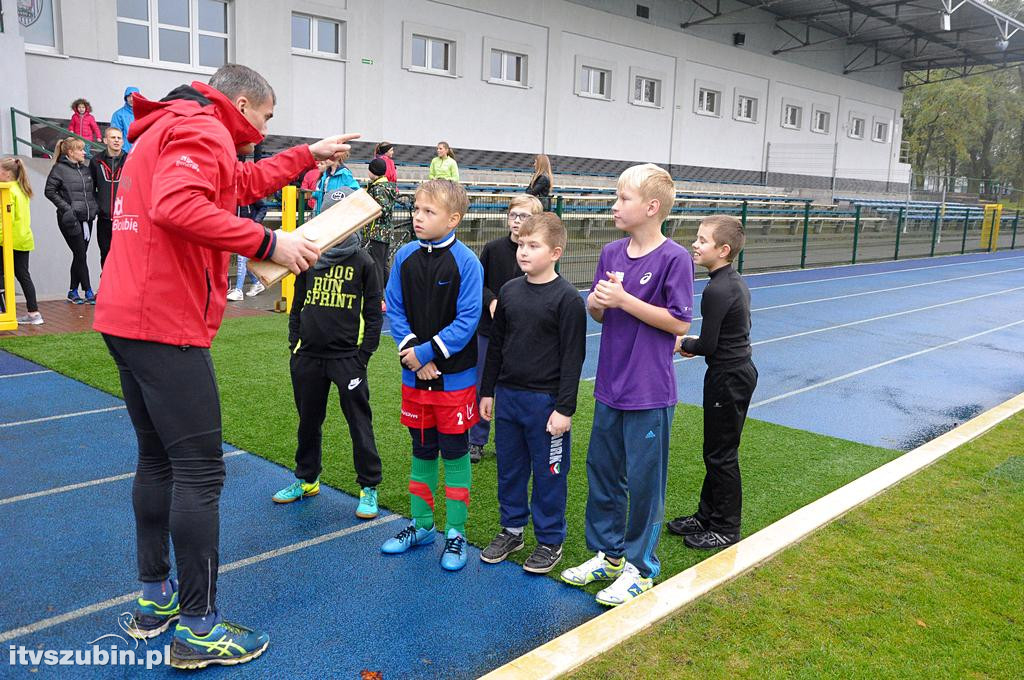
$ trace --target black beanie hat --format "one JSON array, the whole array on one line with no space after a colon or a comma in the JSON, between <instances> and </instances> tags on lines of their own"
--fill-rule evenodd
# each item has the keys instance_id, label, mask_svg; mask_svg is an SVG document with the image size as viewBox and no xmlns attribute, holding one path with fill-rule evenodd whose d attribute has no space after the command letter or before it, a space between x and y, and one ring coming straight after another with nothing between
<instances>
[{"instance_id":1,"label":"black beanie hat","mask_svg":"<svg viewBox=\"0 0 1024 680\"><path fill-rule=\"evenodd\" d=\"M385 176L387 169L387 163L381 158L376 158L369 163L369 172L377 176Z\"/></svg>"}]
</instances>

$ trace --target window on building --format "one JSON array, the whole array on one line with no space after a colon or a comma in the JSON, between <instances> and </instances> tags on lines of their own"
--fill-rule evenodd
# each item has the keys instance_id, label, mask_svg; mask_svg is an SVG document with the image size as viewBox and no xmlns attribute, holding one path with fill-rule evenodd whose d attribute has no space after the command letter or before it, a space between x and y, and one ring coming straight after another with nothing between
<instances>
[{"instance_id":1,"label":"window on building","mask_svg":"<svg viewBox=\"0 0 1024 680\"><path fill-rule=\"evenodd\" d=\"M875 121L873 127L872 140L876 142L888 142L888 134L889 126L888 122Z\"/></svg>"},{"instance_id":2,"label":"window on building","mask_svg":"<svg viewBox=\"0 0 1024 680\"><path fill-rule=\"evenodd\" d=\"M579 93L587 96L610 99L610 88L611 72L607 70L584 65L580 68L578 81Z\"/></svg>"},{"instance_id":3,"label":"window on building","mask_svg":"<svg viewBox=\"0 0 1024 680\"><path fill-rule=\"evenodd\" d=\"M821 110L815 110L814 112L812 124L812 132L824 134L828 134L830 127L830 112Z\"/></svg>"},{"instance_id":4,"label":"window on building","mask_svg":"<svg viewBox=\"0 0 1024 680\"><path fill-rule=\"evenodd\" d=\"M636 76L634 79L633 98L632 100L634 104L650 106L661 106L661 81L657 79L643 76Z\"/></svg>"},{"instance_id":5,"label":"window on building","mask_svg":"<svg viewBox=\"0 0 1024 680\"><path fill-rule=\"evenodd\" d=\"M55 9L53 0L37 0L28 2L17 1L17 15L20 33L26 44L48 48L56 48L55 19Z\"/></svg>"},{"instance_id":6,"label":"window on building","mask_svg":"<svg viewBox=\"0 0 1024 680\"><path fill-rule=\"evenodd\" d=\"M787 128L796 129L800 129L802 120L802 107L792 104L785 104L783 110L782 126Z\"/></svg>"},{"instance_id":7,"label":"window on building","mask_svg":"<svg viewBox=\"0 0 1024 680\"><path fill-rule=\"evenodd\" d=\"M117 0L117 36L119 57L208 69L215 69L228 62L229 37L228 24L228 4L226 0Z\"/></svg>"},{"instance_id":8,"label":"window on building","mask_svg":"<svg viewBox=\"0 0 1024 680\"><path fill-rule=\"evenodd\" d=\"M293 53L337 58L343 56L343 23L336 21L301 14L293 13L291 22L292 40L291 44Z\"/></svg>"},{"instance_id":9,"label":"window on building","mask_svg":"<svg viewBox=\"0 0 1024 680\"><path fill-rule=\"evenodd\" d=\"M851 117L848 132L849 137L855 139L863 139L864 135L865 119L858 117Z\"/></svg>"},{"instance_id":10,"label":"window on building","mask_svg":"<svg viewBox=\"0 0 1024 680\"><path fill-rule=\"evenodd\" d=\"M450 75L454 74L454 43L450 41L432 37L414 34L412 38L411 66L416 69L430 72Z\"/></svg>"},{"instance_id":11,"label":"window on building","mask_svg":"<svg viewBox=\"0 0 1024 680\"><path fill-rule=\"evenodd\" d=\"M526 69L527 59L525 55L492 48L490 60L490 81L504 84L526 85Z\"/></svg>"},{"instance_id":12,"label":"window on building","mask_svg":"<svg viewBox=\"0 0 1024 680\"><path fill-rule=\"evenodd\" d=\"M756 122L757 118L757 108L758 100L753 97L745 95L737 95L736 100L736 104L735 119L740 121L749 122Z\"/></svg>"},{"instance_id":13,"label":"window on building","mask_svg":"<svg viewBox=\"0 0 1024 680\"><path fill-rule=\"evenodd\" d=\"M721 97L721 92L703 87L698 89L697 107L696 112L703 115L712 115L716 116L720 115Z\"/></svg>"}]
</instances>

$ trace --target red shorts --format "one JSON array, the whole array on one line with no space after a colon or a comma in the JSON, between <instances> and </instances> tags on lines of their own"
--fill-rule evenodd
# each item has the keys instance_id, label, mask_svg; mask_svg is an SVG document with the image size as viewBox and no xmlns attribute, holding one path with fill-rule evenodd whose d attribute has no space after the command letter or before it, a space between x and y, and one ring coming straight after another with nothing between
<instances>
[{"instance_id":1,"label":"red shorts","mask_svg":"<svg viewBox=\"0 0 1024 680\"><path fill-rule=\"evenodd\" d=\"M402 385L401 424L418 429L436 428L441 434L461 434L467 431L479 421L475 386L456 391L434 391L417 389Z\"/></svg>"}]
</instances>

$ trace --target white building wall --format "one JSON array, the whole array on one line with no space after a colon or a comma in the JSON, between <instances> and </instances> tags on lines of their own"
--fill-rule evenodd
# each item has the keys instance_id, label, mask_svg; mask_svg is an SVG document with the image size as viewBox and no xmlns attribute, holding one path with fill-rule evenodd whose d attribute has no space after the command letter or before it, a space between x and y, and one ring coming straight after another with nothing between
<instances>
[{"instance_id":1,"label":"white building wall","mask_svg":"<svg viewBox=\"0 0 1024 680\"><path fill-rule=\"evenodd\" d=\"M755 171L765 170L768 146L807 145L817 148L805 167L792 167L793 174L824 174L819 149L838 144L837 167L874 178L895 165L901 130L896 115L903 99L890 72L868 73L857 79L840 76L843 49L810 58L793 54L779 59L765 55L780 37L764 13L742 14L749 45L740 49L725 42L735 27L711 25L685 31L671 28L679 3L651 3L658 22L643 22L625 15L630 3L553 0L452 0L446 3L429 0L234 0L230 11L231 58L260 70L277 89L278 102L271 133L314 137L344 131L361 132L366 140L388 139L394 143L430 145L444 138L455 147L654 162ZM98 119L105 120L120 105L124 85L138 85L146 96L158 99L180 83L208 79L209 71L124 63L116 54L116 0L80 2L59 1L57 48L52 55L26 47L27 105L35 115L67 118L69 102L80 95L91 99ZM290 47L290 15L294 11L344 22L344 60L295 55ZM402 67L409 32L432 29L457 41L455 77L418 73ZM517 45L528 54L528 84L524 89L487 83L486 44ZM578 95L575 86L579 56L601 59L613 67L611 101L599 101ZM631 105L631 74L636 68L663 75L660 108ZM722 83L723 114L715 120L694 114L697 81ZM732 118L737 89L758 93L759 117L753 125ZM783 99L807 102L801 131L781 128ZM870 116L864 140L850 140L843 129L850 111L858 106ZM828 136L809 132L814 105L829 107L834 112ZM870 141L870 126L876 116L892 121L886 144ZM610 12L586 5L603 4Z\"/></svg>"}]
</instances>

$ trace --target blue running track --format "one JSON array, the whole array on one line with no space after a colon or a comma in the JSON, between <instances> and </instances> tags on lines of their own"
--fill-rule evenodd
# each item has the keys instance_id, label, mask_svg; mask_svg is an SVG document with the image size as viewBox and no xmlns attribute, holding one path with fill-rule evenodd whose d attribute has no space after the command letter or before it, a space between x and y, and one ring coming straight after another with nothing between
<instances>
[{"instance_id":1,"label":"blue running track","mask_svg":"<svg viewBox=\"0 0 1024 680\"><path fill-rule=\"evenodd\" d=\"M230 618L268 628L272 644L262 660L231 669L232 677L359 677L360 670L381 671L385 677L476 677L600 613L591 596L546 577L529 576L515 564L483 565L475 548L463 572L445 573L437 566L443 541L392 559L379 554L378 546L404 523L400 517L386 514L368 523L354 518L354 499L326 486L317 501L271 508L269 494L292 480L288 470L226 445L228 473L222 504L221 599ZM760 376L751 417L876 445L907 450L1024 390L1024 255L1011 252L751 276L754 353ZM130 493L135 453L134 434L121 400L11 355L0 352L0 524L3 528L3 558L0 562L0 635L3 677L27 677L31 669L10 666L10 646L36 650L85 650L96 637L119 632L117 614L130 609L135 579ZM681 401L700 404L703 361L679 360L676 367ZM137 677L140 668L40 666L37 672L54 677ZM598 335L589 338L584 379L593 379L599 343ZM96 644L126 649L126 644L108 637ZM169 635L150 642L150 649L161 649ZM224 669L209 669L203 675L218 676ZM154 677L175 672L161 667Z\"/></svg>"}]
</instances>

